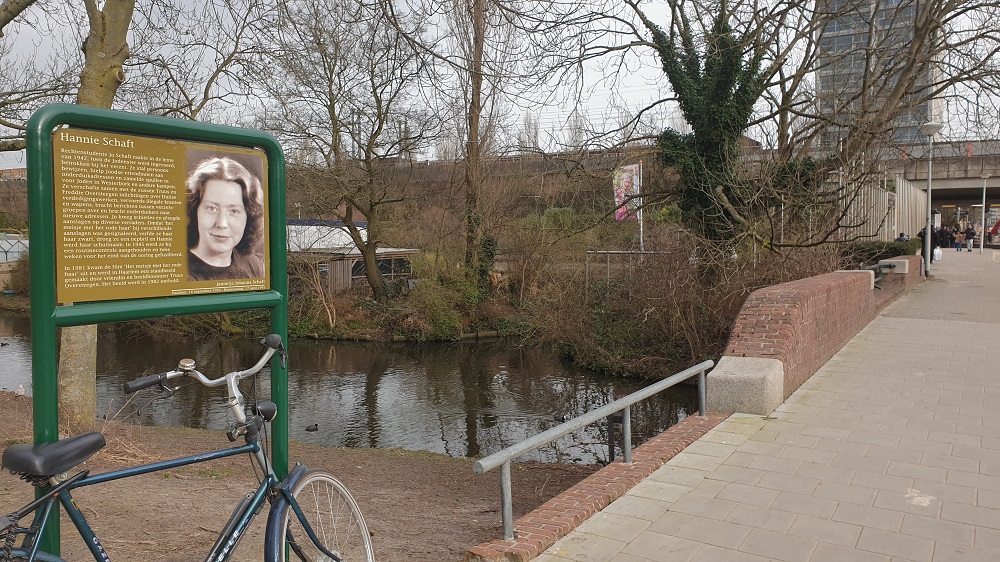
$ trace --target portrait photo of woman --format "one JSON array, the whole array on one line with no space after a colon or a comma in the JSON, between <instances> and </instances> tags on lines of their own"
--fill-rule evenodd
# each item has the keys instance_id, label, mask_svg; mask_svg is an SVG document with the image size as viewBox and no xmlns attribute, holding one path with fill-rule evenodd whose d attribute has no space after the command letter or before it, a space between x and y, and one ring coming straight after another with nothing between
<instances>
[{"instance_id":1,"label":"portrait photo of woman","mask_svg":"<svg viewBox=\"0 0 1000 562\"><path fill-rule=\"evenodd\" d=\"M634 175L638 170L636 165L626 166L616 170L613 181L614 186L615 210L615 221L636 220L636 211L638 204L638 190Z\"/></svg>"},{"instance_id":2,"label":"portrait photo of woman","mask_svg":"<svg viewBox=\"0 0 1000 562\"><path fill-rule=\"evenodd\" d=\"M264 195L260 179L236 159L226 156L213 156L197 162L186 181L187 203L188 276L190 281L204 281L255 278L263 278L265 274L263 243L264 237Z\"/></svg>"}]
</instances>

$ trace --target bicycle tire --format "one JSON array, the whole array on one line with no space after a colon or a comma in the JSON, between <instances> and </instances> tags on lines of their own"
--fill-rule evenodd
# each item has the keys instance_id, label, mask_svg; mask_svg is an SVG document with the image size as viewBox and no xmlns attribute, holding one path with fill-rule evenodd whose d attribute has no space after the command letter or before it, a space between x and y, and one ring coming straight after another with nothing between
<instances>
[{"instance_id":1,"label":"bicycle tire","mask_svg":"<svg viewBox=\"0 0 1000 562\"><path fill-rule=\"evenodd\" d=\"M327 470L313 469L308 471L294 487L291 494L295 499L323 546L346 562L374 562L374 552L370 534L358 505L343 483ZM324 555L308 537L290 504L282 515L282 536L288 540L287 548L281 548L279 562L326 562L335 560Z\"/></svg>"}]
</instances>

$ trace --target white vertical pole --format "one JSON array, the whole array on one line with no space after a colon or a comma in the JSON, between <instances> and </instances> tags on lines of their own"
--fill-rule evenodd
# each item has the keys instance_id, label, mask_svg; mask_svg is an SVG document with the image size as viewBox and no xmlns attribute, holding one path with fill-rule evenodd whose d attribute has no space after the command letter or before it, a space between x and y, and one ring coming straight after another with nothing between
<instances>
[{"instance_id":1,"label":"white vertical pole","mask_svg":"<svg viewBox=\"0 0 1000 562\"><path fill-rule=\"evenodd\" d=\"M643 213L644 199L641 198L643 194L642 186L643 182L643 163L641 159L639 162L639 170L638 187L637 191L640 197L640 201L639 208L637 212L640 232L640 251L644 253L644 243L643 220Z\"/></svg>"},{"instance_id":2,"label":"white vertical pole","mask_svg":"<svg viewBox=\"0 0 1000 562\"><path fill-rule=\"evenodd\" d=\"M926 221L924 241L924 259L926 272L930 272L931 252L933 251L932 238L933 229L932 224L932 168L933 146L933 134L928 135L928 171L927 184Z\"/></svg>"},{"instance_id":3,"label":"white vertical pole","mask_svg":"<svg viewBox=\"0 0 1000 562\"><path fill-rule=\"evenodd\" d=\"M929 121L920 126L919 131L921 135L926 135L928 140L928 149L927 158L928 162L927 171L928 174L927 181L926 222L923 248L925 272L930 272L931 253L933 249L931 241L933 235L932 212L932 171L933 151L934 143L933 138L942 128L942 124L935 121Z\"/></svg>"},{"instance_id":4,"label":"white vertical pole","mask_svg":"<svg viewBox=\"0 0 1000 562\"><path fill-rule=\"evenodd\" d=\"M982 254L984 250L984 243L986 232L986 192L988 176L984 175L984 181L982 193L982 206L981 210L982 214L980 240L980 254Z\"/></svg>"},{"instance_id":5,"label":"white vertical pole","mask_svg":"<svg viewBox=\"0 0 1000 562\"><path fill-rule=\"evenodd\" d=\"M513 521L512 496L511 462L509 460L501 465L501 506L504 540L512 540L515 538Z\"/></svg>"}]
</instances>

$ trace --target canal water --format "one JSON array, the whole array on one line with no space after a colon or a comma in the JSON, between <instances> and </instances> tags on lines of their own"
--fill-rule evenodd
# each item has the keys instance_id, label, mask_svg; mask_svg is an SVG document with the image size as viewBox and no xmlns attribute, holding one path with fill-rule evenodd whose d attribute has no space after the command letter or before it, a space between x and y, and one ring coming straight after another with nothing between
<instances>
[{"instance_id":1,"label":"canal water","mask_svg":"<svg viewBox=\"0 0 1000 562\"><path fill-rule=\"evenodd\" d=\"M644 382L610 377L572 367L544 348L514 347L504 343L438 344L300 341L289 343L289 432L292 439L329 446L423 450L459 457L488 455L642 387ZM181 338L167 340L133 339L102 333L99 339L97 391L99 415L150 425L224 429L230 421L223 391L191 383L167 398L155 399L153 391L144 391L126 403L121 383L148 373L170 371L181 358L195 358L199 370L211 377L253 365L262 348L253 341L203 341ZM638 445L698 409L695 388L681 384L632 408L633 444ZM29 320L0 310L0 356L0 389L14 390L21 386L32 394ZM599 424L582 429L525 458L565 462L607 462L607 424ZM267 397L269 392L267 376L261 378L258 396ZM249 380L242 387L249 397Z\"/></svg>"}]
</instances>

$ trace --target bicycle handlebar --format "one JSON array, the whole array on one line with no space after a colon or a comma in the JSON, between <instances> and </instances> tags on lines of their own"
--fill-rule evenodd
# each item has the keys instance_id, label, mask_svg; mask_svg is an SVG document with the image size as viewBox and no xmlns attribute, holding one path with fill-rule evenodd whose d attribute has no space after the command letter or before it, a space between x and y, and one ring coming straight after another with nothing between
<instances>
[{"instance_id":1,"label":"bicycle handlebar","mask_svg":"<svg viewBox=\"0 0 1000 562\"><path fill-rule=\"evenodd\" d=\"M167 381L170 372L166 373L155 374L146 376L130 381L123 382L123 391L127 394L129 394Z\"/></svg>"},{"instance_id":2,"label":"bicycle handlebar","mask_svg":"<svg viewBox=\"0 0 1000 562\"><path fill-rule=\"evenodd\" d=\"M232 372L215 379L211 379L199 371L192 368L185 368L183 359L181 368L163 373L148 375L123 384L124 393L131 393L157 385L165 386L166 382L172 379L187 376L192 377L205 386L212 387L226 385L229 395L229 406L240 422L246 422L245 415L242 410L243 402L243 397L238 387L238 382L243 379L257 374L263 367L275 354L280 352L283 361L285 356L281 336L277 334L270 334L259 343L267 348L256 364L248 369Z\"/></svg>"}]
</instances>

